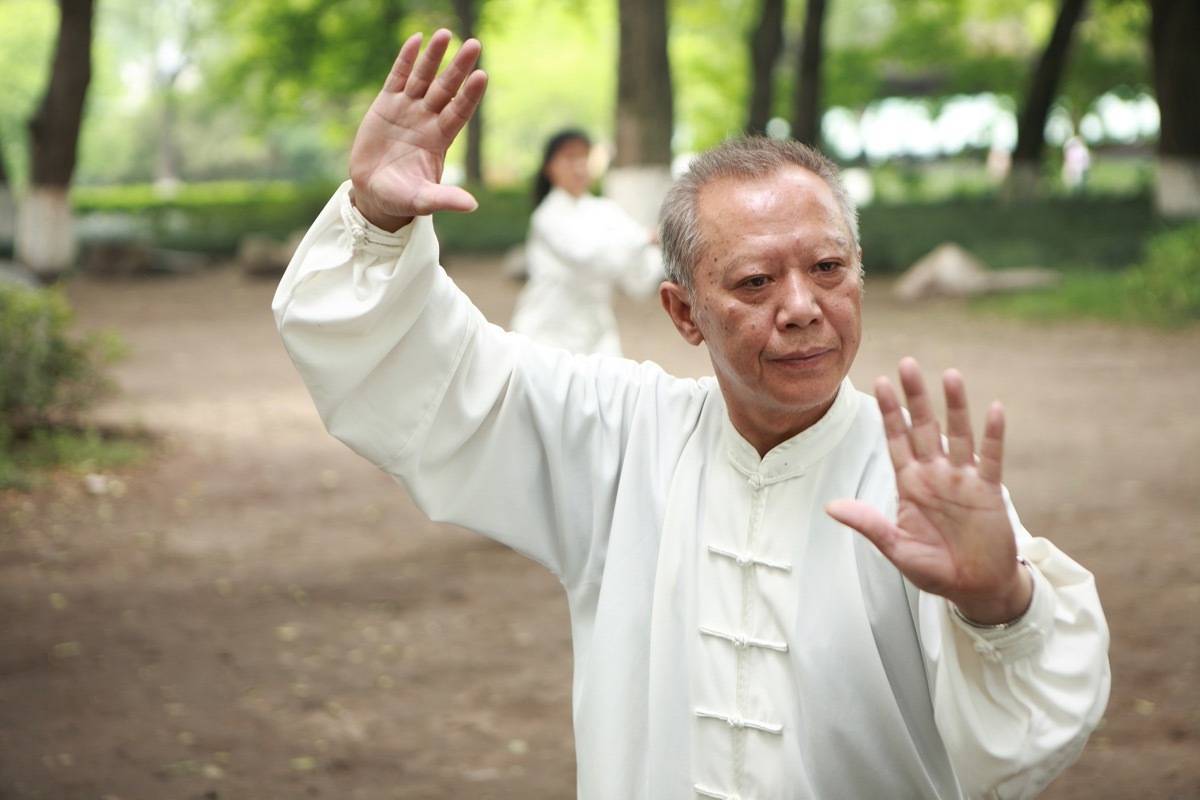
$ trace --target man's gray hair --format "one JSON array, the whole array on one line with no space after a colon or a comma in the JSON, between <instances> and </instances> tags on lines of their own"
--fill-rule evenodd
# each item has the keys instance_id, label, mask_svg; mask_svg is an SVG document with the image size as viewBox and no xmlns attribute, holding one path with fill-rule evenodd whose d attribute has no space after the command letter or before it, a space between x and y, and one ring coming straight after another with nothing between
<instances>
[{"instance_id":1,"label":"man's gray hair","mask_svg":"<svg viewBox=\"0 0 1200 800\"><path fill-rule=\"evenodd\" d=\"M838 167L827 157L815 149L795 140L778 140L759 135L733 138L697 156L668 192L659 213L660 240L666 278L684 287L690 294L693 290L692 274L707 246L699 226L698 201L702 190L712 182L723 179L746 179L767 177L782 169L796 166L815 174L826 182L838 203L855 253L859 247L858 211L841 179Z\"/></svg>"}]
</instances>

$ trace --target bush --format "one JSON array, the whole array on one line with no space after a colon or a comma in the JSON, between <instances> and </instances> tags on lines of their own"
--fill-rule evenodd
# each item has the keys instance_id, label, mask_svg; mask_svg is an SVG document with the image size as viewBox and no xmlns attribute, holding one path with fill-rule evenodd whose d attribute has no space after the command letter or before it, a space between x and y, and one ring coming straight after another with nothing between
<instances>
[{"instance_id":1,"label":"bush","mask_svg":"<svg viewBox=\"0 0 1200 800\"><path fill-rule=\"evenodd\" d=\"M1164 229L1149 197L1087 197L1079 198L1050 198L1007 204L994 199L976 198L923 204L897 205L878 204L862 208L860 225L864 261L870 274L899 274L942 242L955 241L994 268L1037 266L1068 270L1076 269L1117 272L1144 259L1146 241Z\"/></svg>"},{"instance_id":2,"label":"bush","mask_svg":"<svg viewBox=\"0 0 1200 800\"><path fill-rule=\"evenodd\" d=\"M157 247L221 254L233 254L244 236L260 233L284 241L294 232L310 225L337 186L329 184L295 184L287 182L226 182L180 184L174 195L162 198L150 184L101 187L77 187L72 190L73 206L79 215L82 239L112 236L150 239ZM99 227L106 232L89 235L89 229Z\"/></svg>"},{"instance_id":3,"label":"bush","mask_svg":"<svg viewBox=\"0 0 1200 800\"><path fill-rule=\"evenodd\" d=\"M129 238L151 241L156 247L219 254L235 254L243 237L256 233L284 242L296 231L308 229L337 186L333 184L297 184L285 182L225 182L182 184L172 197L161 197L150 184L100 187L77 187L72 190L72 202L80 218L81 239ZM479 209L469 214L447 212L436 215L438 235L445 252L499 253L525 240L531 210L528 190L467 187L479 202Z\"/></svg>"},{"instance_id":4,"label":"bush","mask_svg":"<svg viewBox=\"0 0 1200 800\"><path fill-rule=\"evenodd\" d=\"M1128 324L1141 324L1164 328L1179 327L1200 320L1200 222L1172 228L1145 237L1144 249L1145 255L1134 261L1135 265L1117 272L1080 269L1065 271L1062 284L1052 290L1002 294L977 298L973 304L976 308L1041 320L1088 318Z\"/></svg>"},{"instance_id":5,"label":"bush","mask_svg":"<svg viewBox=\"0 0 1200 800\"><path fill-rule=\"evenodd\" d=\"M466 187L479 203L479 207L471 213L442 212L434 215L434 222L443 251L458 253L501 253L525 240L532 211L529 192L526 188L495 189L476 187Z\"/></svg>"},{"instance_id":6,"label":"bush","mask_svg":"<svg viewBox=\"0 0 1200 800\"><path fill-rule=\"evenodd\" d=\"M1177 326L1200 319L1200 223L1194 223L1156 236L1148 243L1146 260L1126 273L1124 288L1130 302L1137 306L1141 316L1164 326Z\"/></svg>"},{"instance_id":7,"label":"bush","mask_svg":"<svg viewBox=\"0 0 1200 800\"><path fill-rule=\"evenodd\" d=\"M115 335L98 333L76 340L68 337L67 332L74 315L67 301L57 289L33 289L15 284L0 283L0 454L6 453L16 438L27 436L33 431L74 422L77 414L90 406L113 386L104 374L104 368L121 356L122 347Z\"/></svg>"}]
</instances>

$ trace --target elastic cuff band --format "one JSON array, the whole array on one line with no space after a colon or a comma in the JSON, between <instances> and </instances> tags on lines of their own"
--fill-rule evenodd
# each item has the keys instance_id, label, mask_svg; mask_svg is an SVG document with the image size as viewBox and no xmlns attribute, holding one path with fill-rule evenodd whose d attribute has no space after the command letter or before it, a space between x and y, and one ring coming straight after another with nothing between
<instances>
[{"instance_id":1,"label":"elastic cuff band","mask_svg":"<svg viewBox=\"0 0 1200 800\"><path fill-rule=\"evenodd\" d=\"M967 617L953 604L949 604L952 613L961 621L974 629L994 631L1004 630L1014 626L1021 622L1033 604L1033 593L1036 589L1036 579L1031 582L1031 595L1029 603L1024 611L1014 619L1006 622L995 624L984 624L976 622ZM1025 557L1018 555L1016 560L1025 566L1030 571L1031 579L1034 578L1032 565Z\"/></svg>"}]
</instances>

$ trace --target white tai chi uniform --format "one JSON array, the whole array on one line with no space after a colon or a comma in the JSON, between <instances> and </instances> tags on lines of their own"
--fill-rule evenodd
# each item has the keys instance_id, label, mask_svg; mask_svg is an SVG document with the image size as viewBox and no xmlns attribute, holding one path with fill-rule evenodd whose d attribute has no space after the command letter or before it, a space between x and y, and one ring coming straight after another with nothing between
<instances>
[{"instance_id":1,"label":"white tai chi uniform","mask_svg":"<svg viewBox=\"0 0 1200 800\"><path fill-rule=\"evenodd\" d=\"M660 250L650 242L651 231L636 222L612 200L587 194L577 197L555 187L533 212L525 254L529 279L519 296L509 329L526 334L540 343L584 354L622 355L619 332L613 308L614 289L618 287L635 298L656 290L663 277Z\"/></svg>"},{"instance_id":2,"label":"white tai chi uniform","mask_svg":"<svg viewBox=\"0 0 1200 800\"><path fill-rule=\"evenodd\" d=\"M895 480L876 403L846 382L824 419L762 457L733 429L715 379L674 379L654 364L599 357L575 357L490 325L440 268L436 240L428 217L392 235L370 226L348 202L344 186L317 219L281 282L273 306L284 340L330 432L402 483L429 517L471 528L529 555L558 575L568 596L574 647L574 707L579 797L585 800L704 798L1004 798L1033 796L1077 756L1105 708L1109 689L1108 632L1091 575L1044 539L1030 537L1011 510L1020 552L1034 567L1033 605L1018 623L1001 631L975 630L953 616L945 599L916 591L866 540L823 513L825 501L857 496L894 515Z\"/></svg>"}]
</instances>

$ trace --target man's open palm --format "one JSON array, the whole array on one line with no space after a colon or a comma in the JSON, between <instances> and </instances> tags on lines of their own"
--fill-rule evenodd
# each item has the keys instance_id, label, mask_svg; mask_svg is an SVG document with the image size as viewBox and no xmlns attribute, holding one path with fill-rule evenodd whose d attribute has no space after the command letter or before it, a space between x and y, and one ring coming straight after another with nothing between
<instances>
[{"instance_id":1,"label":"man's open palm","mask_svg":"<svg viewBox=\"0 0 1200 800\"><path fill-rule=\"evenodd\" d=\"M1016 560L1016 545L1001 486L1004 425L1003 411L998 402L989 408L983 439L977 454L974 444L964 385L957 371L947 371L944 377L948 425L944 441L918 365L910 358L900 362L900 376L912 419L906 418L892 383L881 377L875 388L897 481L898 511L895 524L865 502L847 499L834 500L826 506L831 516L865 535L919 589L951 599L969 618L982 623L1003 622L1019 616L1027 605L1032 586Z\"/></svg>"},{"instance_id":2,"label":"man's open palm","mask_svg":"<svg viewBox=\"0 0 1200 800\"><path fill-rule=\"evenodd\" d=\"M448 30L439 30L432 35L424 52L420 52L422 34L414 34L404 43L383 87L371 105L358 130L350 155L350 176L354 186L354 203L371 223L392 231L408 223L413 217L445 210L469 211L477 207L474 198L460 187L440 185L446 152L479 105L486 87L486 74L474 68L481 50L478 40L467 39L442 72L438 72L452 36Z\"/></svg>"}]
</instances>

